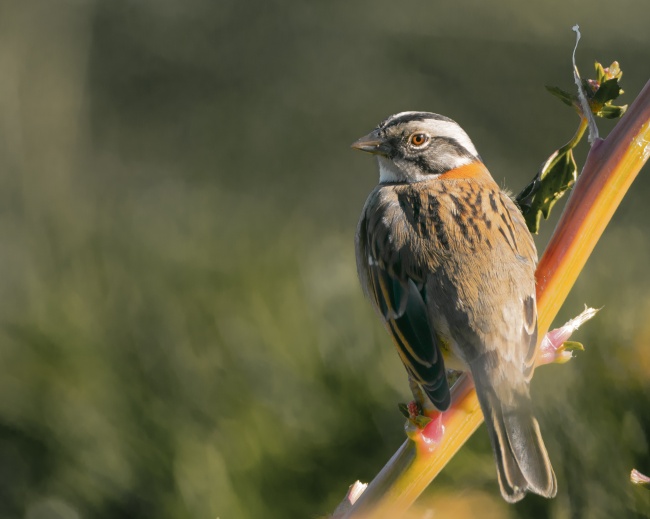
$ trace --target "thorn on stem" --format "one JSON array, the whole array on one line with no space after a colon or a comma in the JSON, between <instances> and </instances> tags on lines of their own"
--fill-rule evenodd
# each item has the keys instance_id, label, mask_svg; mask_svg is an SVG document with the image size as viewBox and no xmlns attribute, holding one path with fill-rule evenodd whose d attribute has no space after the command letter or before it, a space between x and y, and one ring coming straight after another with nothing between
<instances>
[{"instance_id":1,"label":"thorn on stem","mask_svg":"<svg viewBox=\"0 0 650 519\"><path fill-rule=\"evenodd\" d=\"M650 485L650 477L643 474L636 469L632 469L630 476L630 481L635 484L640 485L647 486L645 485Z\"/></svg>"},{"instance_id":2,"label":"thorn on stem","mask_svg":"<svg viewBox=\"0 0 650 519\"><path fill-rule=\"evenodd\" d=\"M538 364L557 363L564 363L570 360L573 356L573 351L578 350L585 350L582 344L568 340L572 334L585 322L594 317L599 310L585 306L585 310L579 315L569 321L559 328L549 331L544 337L541 342L538 355Z\"/></svg>"}]
</instances>

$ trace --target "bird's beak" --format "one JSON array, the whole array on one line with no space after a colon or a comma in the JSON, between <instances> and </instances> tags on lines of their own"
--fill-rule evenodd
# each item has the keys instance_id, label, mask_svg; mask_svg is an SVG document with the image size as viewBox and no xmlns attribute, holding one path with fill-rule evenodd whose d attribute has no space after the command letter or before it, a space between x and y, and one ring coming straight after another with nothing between
<instances>
[{"instance_id":1,"label":"bird's beak","mask_svg":"<svg viewBox=\"0 0 650 519\"><path fill-rule=\"evenodd\" d=\"M389 147L379 135L376 130L359 139L350 146L355 149L377 155L388 156L390 151Z\"/></svg>"}]
</instances>

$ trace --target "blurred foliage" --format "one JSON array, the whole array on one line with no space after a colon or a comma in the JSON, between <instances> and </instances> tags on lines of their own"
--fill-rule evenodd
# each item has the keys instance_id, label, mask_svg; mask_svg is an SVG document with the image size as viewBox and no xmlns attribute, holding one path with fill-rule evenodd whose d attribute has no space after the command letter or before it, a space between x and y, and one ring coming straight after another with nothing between
<instances>
[{"instance_id":1,"label":"blurred foliage","mask_svg":"<svg viewBox=\"0 0 650 519\"><path fill-rule=\"evenodd\" d=\"M571 26L578 18L584 35L581 56L620 60L626 67L626 88L631 100L647 79L648 22L644 0L630 0L616 8L597 0L589 11L553 0L540 5L509 1L499 8L477 0L456 4L333 1L328 3L142 0L36 0L0 3L0 281L0 516L12 518L258 518L312 517L332 511L354 479L370 480L403 440L403 420L395 405L409 396L403 367L357 285L352 240L360 209L377 176L373 163L349 151L349 144L390 113L410 109L432 110L456 118L472 136L495 177L516 190L575 122L543 94L543 83L563 84L570 71ZM559 481L559 497L551 502L532 496L509 508L500 500L488 437L481 429L421 499L421 505L469 517L465 498L497 517L649 517L649 492L628 482L631 467L648 474L650 297L646 207L650 186L643 172L574 290L560 321L580 310L584 302L605 309L578 334L587 349L568 365L539 369L532 387L540 421ZM548 223L538 239L541 251L553 224Z\"/></svg>"}]
</instances>

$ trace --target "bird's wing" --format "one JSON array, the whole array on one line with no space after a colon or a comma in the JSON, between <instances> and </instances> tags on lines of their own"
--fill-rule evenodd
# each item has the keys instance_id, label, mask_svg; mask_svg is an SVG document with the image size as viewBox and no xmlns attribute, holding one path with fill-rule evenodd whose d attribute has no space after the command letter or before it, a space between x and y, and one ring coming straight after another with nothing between
<instances>
[{"instance_id":1,"label":"bird's wing","mask_svg":"<svg viewBox=\"0 0 650 519\"><path fill-rule=\"evenodd\" d=\"M537 334L537 313L535 288L534 284L527 293L522 294L521 300L523 304L521 309L522 315L522 343L527 348L524 360L524 376L529 382L532 377L536 358ZM514 201L506 194L502 192L502 201L510 216L514 234L517 238L517 248L520 258L534 269L537 262L537 253L532 235L528 231L524 217ZM522 284L522 289L526 291L526 285Z\"/></svg>"},{"instance_id":2,"label":"bird's wing","mask_svg":"<svg viewBox=\"0 0 650 519\"><path fill-rule=\"evenodd\" d=\"M357 263L360 279L365 292L383 319L398 349L399 354L409 374L420 384L435 406L441 410L446 410L450 403L450 395L443 358L428 318L426 305L417 283L406 273L398 251L390 249L390 244L396 242L389 237L391 230L385 224L385 220L378 217L366 217L370 212L364 211L357 233L356 242ZM379 243L383 244L381 250L377 247Z\"/></svg>"}]
</instances>

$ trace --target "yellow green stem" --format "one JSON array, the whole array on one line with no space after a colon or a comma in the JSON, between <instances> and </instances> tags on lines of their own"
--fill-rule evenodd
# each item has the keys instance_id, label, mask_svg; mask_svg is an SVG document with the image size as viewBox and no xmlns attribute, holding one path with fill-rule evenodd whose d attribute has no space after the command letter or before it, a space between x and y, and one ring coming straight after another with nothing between
<instances>
[{"instance_id":1,"label":"yellow green stem","mask_svg":"<svg viewBox=\"0 0 650 519\"><path fill-rule=\"evenodd\" d=\"M588 120L584 117L580 116L580 123L578 128L576 132L569 142L562 147L559 151L565 150L571 148L575 148L582 138L588 126Z\"/></svg>"}]
</instances>

